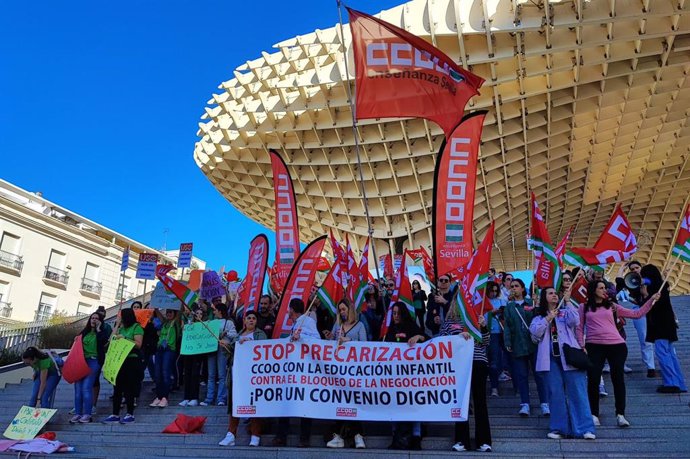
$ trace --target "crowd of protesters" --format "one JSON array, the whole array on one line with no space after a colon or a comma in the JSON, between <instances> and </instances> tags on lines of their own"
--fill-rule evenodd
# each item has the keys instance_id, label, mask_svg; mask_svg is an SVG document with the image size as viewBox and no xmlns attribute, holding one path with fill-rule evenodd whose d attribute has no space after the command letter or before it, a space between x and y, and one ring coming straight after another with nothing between
<instances>
[{"instance_id":1,"label":"crowd of protesters","mask_svg":"<svg viewBox=\"0 0 690 459\"><path fill-rule=\"evenodd\" d=\"M662 382L657 391L664 394L688 391L673 345L677 341L676 324L667 286L662 289L662 275L657 267L632 261L626 267L645 279L640 288L627 288L620 271L614 283L607 281L599 271L588 272L587 300L578 306L571 301L570 288L578 272L564 271L562 289L544 288L538 292L510 273L492 271L484 293L491 310L479 318L481 341L475 341L470 392L475 420L475 446L470 443L469 421L456 423L453 451L477 450L489 453L493 448L486 396L519 395L518 417L532 416L528 374L533 376L539 399L539 415L549 417L548 439L573 438L595 439L602 414L599 407L602 373L609 371L615 398L615 424L627 428L625 374L628 349L620 323L625 319L634 320L642 358L650 378L656 377L655 354ZM144 306L138 302L122 310L113 329L105 321L104 308L91 315L79 336L90 372L74 385L74 408L71 423L92 423L100 386L100 375L110 339L127 339L135 343L116 378L111 413L102 422L127 424L135 421L134 412L142 391L142 383L147 369L154 384L155 397L148 406L156 409L169 407L170 393L182 387L182 406L226 406L230 416L227 434L218 445L235 446L239 419L232 416L232 366L235 347L247 341L270 339L276 324L278 299L264 294L257 310L237 315L230 296L226 305L221 298L195 303L190 310L156 310L144 327L136 321L135 310ZM411 347L439 336L456 335L472 340L454 305L457 286L448 275L441 275L431 292L427 294L418 280L413 281L413 309L400 302L390 304L395 284L390 278L370 284L365 307L360 314L346 298L339 302L335 319L314 299L308 309L300 299L290 300L288 313L293 325L291 339L329 339L346 346L349 342L377 340L408 343ZM30 406L50 407L60 377L60 364L51 353L31 347L23 354L24 362L35 370ZM186 323L221 319L218 350L206 355L179 355ZM358 421L335 421L328 448L341 448L348 444L365 449L365 425ZM421 422L396 422L391 425L391 449L421 450L423 430ZM286 446L290 418L278 418L274 430L273 446ZM249 422L250 446L259 446L262 430L268 420L253 418ZM312 419L300 418L299 447L310 446ZM378 336L389 306L392 320L384 336Z\"/></svg>"}]
</instances>

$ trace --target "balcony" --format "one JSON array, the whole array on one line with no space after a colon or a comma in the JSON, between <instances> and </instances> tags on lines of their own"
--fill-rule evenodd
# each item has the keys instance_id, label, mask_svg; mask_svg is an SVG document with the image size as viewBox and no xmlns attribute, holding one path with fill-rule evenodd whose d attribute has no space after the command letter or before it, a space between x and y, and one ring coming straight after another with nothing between
<instances>
[{"instance_id":1,"label":"balcony","mask_svg":"<svg viewBox=\"0 0 690 459\"><path fill-rule=\"evenodd\" d=\"M52 315L53 311L53 304L43 303L39 302L38 310L36 311L36 315L35 320L40 321L49 319Z\"/></svg>"},{"instance_id":2,"label":"balcony","mask_svg":"<svg viewBox=\"0 0 690 459\"><path fill-rule=\"evenodd\" d=\"M122 297L125 301L133 298L136 296L134 293L122 288L124 287L120 284L117 289L116 292L116 296L115 300L119 302L121 298Z\"/></svg>"},{"instance_id":3,"label":"balcony","mask_svg":"<svg viewBox=\"0 0 690 459\"><path fill-rule=\"evenodd\" d=\"M20 276L22 271L24 262L22 256L18 255L8 252L0 250L0 270L14 275Z\"/></svg>"},{"instance_id":4,"label":"balcony","mask_svg":"<svg viewBox=\"0 0 690 459\"><path fill-rule=\"evenodd\" d=\"M69 272L50 266L46 266L43 278L44 283L61 289L65 290L69 277Z\"/></svg>"},{"instance_id":5,"label":"balcony","mask_svg":"<svg viewBox=\"0 0 690 459\"><path fill-rule=\"evenodd\" d=\"M6 318L10 318L12 313L12 310L11 303L7 302L0 301L0 317Z\"/></svg>"},{"instance_id":6,"label":"balcony","mask_svg":"<svg viewBox=\"0 0 690 459\"><path fill-rule=\"evenodd\" d=\"M102 283L85 277L81 280L80 291L83 295L91 297L96 299L100 299L102 288Z\"/></svg>"}]
</instances>

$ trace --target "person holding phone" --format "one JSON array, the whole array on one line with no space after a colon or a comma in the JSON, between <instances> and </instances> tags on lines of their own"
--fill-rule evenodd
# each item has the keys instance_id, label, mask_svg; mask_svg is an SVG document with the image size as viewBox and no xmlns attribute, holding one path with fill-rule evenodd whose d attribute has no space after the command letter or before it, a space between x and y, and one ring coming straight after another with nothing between
<instances>
[{"instance_id":1,"label":"person holding phone","mask_svg":"<svg viewBox=\"0 0 690 459\"><path fill-rule=\"evenodd\" d=\"M90 370L89 374L74 383L74 405L75 415L68 421L73 424L78 423L88 423L92 422L94 383L105 360L105 350L108 340L108 333L103 325L100 314L94 312L89 318L85 327L80 334L84 358Z\"/></svg>"}]
</instances>

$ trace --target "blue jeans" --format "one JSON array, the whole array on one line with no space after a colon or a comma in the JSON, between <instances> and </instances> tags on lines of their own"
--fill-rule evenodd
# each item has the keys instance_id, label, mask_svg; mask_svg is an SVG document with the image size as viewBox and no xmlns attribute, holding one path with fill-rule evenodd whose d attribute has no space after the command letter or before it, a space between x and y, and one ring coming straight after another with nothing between
<instances>
[{"instance_id":1,"label":"blue jeans","mask_svg":"<svg viewBox=\"0 0 690 459\"><path fill-rule=\"evenodd\" d=\"M654 344L657 358L659 362L659 367L661 372L662 380L664 386L674 386L678 387L683 391L687 391L687 387L673 343L668 340L657 339Z\"/></svg>"},{"instance_id":2,"label":"blue jeans","mask_svg":"<svg viewBox=\"0 0 690 459\"><path fill-rule=\"evenodd\" d=\"M585 370L576 370L564 371L560 359L551 356L550 371L541 373L547 381L550 400L550 415L549 424L551 431L556 431L562 434L580 438L587 432L595 433L587 392L587 378Z\"/></svg>"},{"instance_id":3,"label":"blue jeans","mask_svg":"<svg viewBox=\"0 0 690 459\"><path fill-rule=\"evenodd\" d=\"M49 372L47 377L45 389L40 400L42 408L52 408L54 399L55 390L61 378L56 372ZM40 373L35 370L31 398L28 406L35 407L38 398L38 394L40 387Z\"/></svg>"},{"instance_id":4,"label":"blue jeans","mask_svg":"<svg viewBox=\"0 0 690 459\"><path fill-rule=\"evenodd\" d=\"M639 319L633 319L632 321L635 328L639 343L643 361L647 369L655 369L654 354L654 348L652 344L645 341L646 337L646 317L642 317ZM631 309L638 310L639 306L630 303Z\"/></svg>"},{"instance_id":5,"label":"blue jeans","mask_svg":"<svg viewBox=\"0 0 690 459\"><path fill-rule=\"evenodd\" d=\"M536 364L536 352L528 356L520 357L513 357L513 379L517 384L518 390L520 394L521 404L530 404L528 373L531 370L534 376L540 401L540 403L549 403L548 392L543 372L535 372Z\"/></svg>"},{"instance_id":6,"label":"blue jeans","mask_svg":"<svg viewBox=\"0 0 690 459\"><path fill-rule=\"evenodd\" d=\"M99 373L100 365L96 358L87 358L86 362L91 371L89 374L80 380L75 382L74 386L75 398L75 403L74 407L76 415L91 415L93 406L93 390L94 384Z\"/></svg>"},{"instance_id":7,"label":"blue jeans","mask_svg":"<svg viewBox=\"0 0 690 459\"><path fill-rule=\"evenodd\" d=\"M221 347L214 353L209 355L207 359L208 365L208 373L206 403L212 403L216 397L216 385L218 385L217 398L217 402L227 403L227 389L225 384L227 364L227 357Z\"/></svg>"},{"instance_id":8,"label":"blue jeans","mask_svg":"<svg viewBox=\"0 0 690 459\"><path fill-rule=\"evenodd\" d=\"M504 361L502 345L503 335L502 333L492 333L490 336L490 340L488 349L489 365L489 376L491 389L498 389L498 385L499 383L498 378L503 368L503 361Z\"/></svg>"},{"instance_id":9,"label":"blue jeans","mask_svg":"<svg viewBox=\"0 0 690 459\"><path fill-rule=\"evenodd\" d=\"M167 398L168 399L171 385L171 379L175 363L176 357L175 351L168 349L161 349L159 348L156 353L155 358L155 365L154 369L156 389L156 396L158 399Z\"/></svg>"}]
</instances>

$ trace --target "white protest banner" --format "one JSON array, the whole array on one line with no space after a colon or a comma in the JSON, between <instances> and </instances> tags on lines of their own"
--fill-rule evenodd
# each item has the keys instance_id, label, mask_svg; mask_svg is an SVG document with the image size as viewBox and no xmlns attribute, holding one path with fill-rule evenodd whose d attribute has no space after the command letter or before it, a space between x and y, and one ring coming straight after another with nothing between
<instances>
[{"instance_id":1,"label":"white protest banner","mask_svg":"<svg viewBox=\"0 0 690 459\"><path fill-rule=\"evenodd\" d=\"M187 268L191 267L192 255L193 247L193 243L182 243L179 248L178 261L177 268Z\"/></svg>"},{"instance_id":2,"label":"white protest banner","mask_svg":"<svg viewBox=\"0 0 690 459\"><path fill-rule=\"evenodd\" d=\"M171 292L167 290L162 282L157 283L150 300L150 305L152 308L163 309L170 309L179 310L183 307L181 301Z\"/></svg>"},{"instance_id":3,"label":"white protest banner","mask_svg":"<svg viewBox=\"0 0 690 459\"><path fill-rule=\"evenodd\" d=\"M57 411L57 409L35 408L27 406L22 406L17 414L5 431L3 435L7 438L14 440L29 440L34 438Z\"/></svg>"},{"instance_id":4,"label":"white protest banner","mask_svg":"<svg viewBox=\"0 0 690 459\"><path fill-rule=\"evenodd\" d=\"M135 278L142 279L151 280L155 280L155 272L158 260L158 255L154 253L140 253L139 258L136 274Z\"/></svg>"},{"instance_id":5,"label":"white protest banner","mask_svg":"<svg viewBox=\"0 0 690 459\"><path fill-rule=\"evenodd\" d=\"M438 338L411 346L406 343L362 342L349 342L341 346L332 341L308 340L292 342L288 339L250 341L236 345L233 368L233 415L240 417L300 417L380 421L420 421L424 422L467 421L474 341L457 336Z\"/></svg>"},{"instance_id":6,"label":"white protest banner","mask_svg":"<svg viewBox=\"0 0 690 459\"><path fill-rule=\"evenodd\" d=\"M225 288L218 274L214 271L208 271L203 273L202 282L200 290L200 298L207 300L211 300L216 297L221 297L226 294Z\"/></svg>"}]
</instances>

